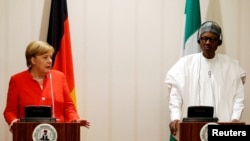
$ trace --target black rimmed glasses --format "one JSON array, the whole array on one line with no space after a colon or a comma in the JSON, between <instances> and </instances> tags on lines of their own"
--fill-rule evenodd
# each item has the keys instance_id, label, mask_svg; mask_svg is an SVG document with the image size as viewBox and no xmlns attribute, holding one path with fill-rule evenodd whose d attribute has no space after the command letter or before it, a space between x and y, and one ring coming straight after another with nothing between
<instances>
[{"instance_id":1,"label":"black rimmed glasses","mask_svg":"<svg viewBox=\"0 0 250 141\"><path fill-rule=\"evenodd\" d=\"M205 43L206 42L209 40L211 43L216 43L218 40L218 38L214 37L200 37L200 40Z\"/></svg>"}]
</instances>

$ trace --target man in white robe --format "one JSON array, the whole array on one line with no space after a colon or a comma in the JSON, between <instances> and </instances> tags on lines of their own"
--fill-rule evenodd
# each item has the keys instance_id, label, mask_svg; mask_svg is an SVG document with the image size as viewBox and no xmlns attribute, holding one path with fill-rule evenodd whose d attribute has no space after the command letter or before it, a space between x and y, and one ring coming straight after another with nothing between
<instances>
[{"instance_id":1,"label":"man in white robe","mask_svg":"<svg viewBox=\"0 0 250 141\"><path fill-rule=\"evenodd\" d=\"M179 59L177 63L168 71L165 82L168 84L169 92L169 101L170 117L171 121L169 125L172 135L176 134L178 122L182 120L182 118L187 116L187 110L189 106L214 106L214 117L218 118L220 122L239 122L244 108L244 96L245 94L243 85L245 81L246 75L245 71L242 69L237 60L231 58L225 55L215 53L218 47L222 42L221 28L216 22L208 21L201 25L198 35L198 42L200 45L202 52L185 56Z\"/></svg>"}]
</instances>

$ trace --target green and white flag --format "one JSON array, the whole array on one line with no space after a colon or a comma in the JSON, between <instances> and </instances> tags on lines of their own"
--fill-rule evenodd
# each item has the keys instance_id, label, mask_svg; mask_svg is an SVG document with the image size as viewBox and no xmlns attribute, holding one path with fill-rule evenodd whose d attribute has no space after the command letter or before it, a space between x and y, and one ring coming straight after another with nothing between
<instances>
[{"instance_id":1,"label":"green and white flag","mask_svg":"<svg viewBox=\"0 0 250 141\"><path fill-rule=\"evenodd\" d=\"M170 140L168 141L177 141L177 140L171 133L170 138Z\"/></svg>"},{"instance_id":2,"label":"green and white flag","mask_svg":"<svg viewBox=\"0 0 250 141\"><path fill-rule=\"evenodd\" d=\"M197 33L201 24L200 6L200 4L199 0L186 0L185 15L185 28L184 41L183 56L194 53L200 52L200 48L198 43L197 42Z\"/></svg>"},{"instance_id":3,"label":"green and white flag","mask_svg":"<svg viewBox=\"0 0 250 141\"><path fill-rule=\"evenodd\" d=\"M200 5L199 0L186 0L185 15L185 27L184 42L184 46L182 55L184 56L189 54L196 53L200 52L200 48L198 43L197 42L197 33L201 24L200 7ZM177 140L171 133L169 141L177 141Z\"/></svg>"}]
</instances>

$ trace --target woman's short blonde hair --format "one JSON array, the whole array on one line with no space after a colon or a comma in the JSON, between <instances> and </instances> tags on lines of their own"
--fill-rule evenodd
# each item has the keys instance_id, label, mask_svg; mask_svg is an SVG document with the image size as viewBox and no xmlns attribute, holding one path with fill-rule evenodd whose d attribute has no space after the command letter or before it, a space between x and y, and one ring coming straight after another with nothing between
<instances>
[{"instance_id":1,"label":"woman's short blonde hair","mask_svg":"<svg viewBox=\"0 0 250 141\"><path fill-rule=\"evenodd\" d=\"M33 41L31 42L27 45L25 53L26 61L26 65L29 67L31 67L31 58L37 56L37 55L41 55L49 52L52 52L52 54L54 53L54 49L53 46L52 46L46 42L44 41Z\"/></svg>"}]
</instances>

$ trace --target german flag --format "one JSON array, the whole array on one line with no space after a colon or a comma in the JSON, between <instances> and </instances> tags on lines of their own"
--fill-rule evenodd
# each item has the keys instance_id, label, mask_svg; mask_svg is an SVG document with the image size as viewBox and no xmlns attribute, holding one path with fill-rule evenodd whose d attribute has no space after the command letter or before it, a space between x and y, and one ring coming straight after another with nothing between
<instances>
[{"instance_id":1,"label":"german flag","mask_svg":"<svg viewBox=\"0 0 250 141\"><path fill-rule=\"evenodd\" d=\"M65 74L69 88L70 89L72 98L75 104L76 104L75 86L74 77L73 61L72 57L71 46L70 33L68 16L67 5L67 1L65 0L51 0L51 5L49 23L47 39L47 42L55 48L55 52L53 58L53 69L55 69L61 71Z\"/></svg>"}]
</instances>

